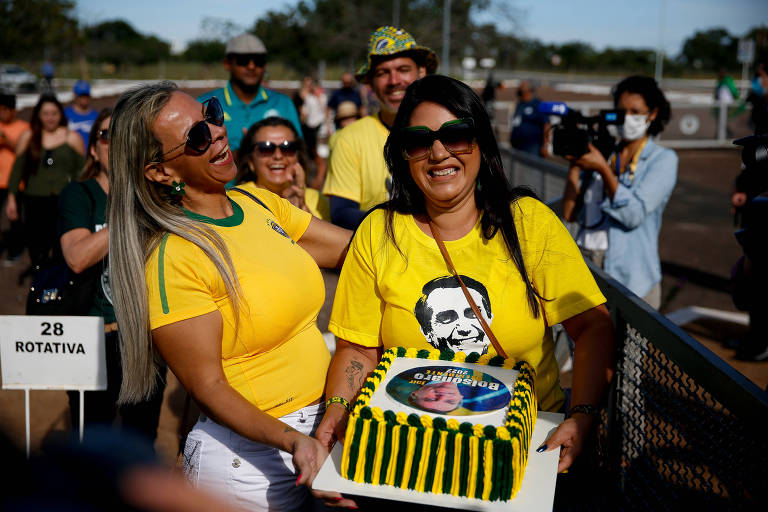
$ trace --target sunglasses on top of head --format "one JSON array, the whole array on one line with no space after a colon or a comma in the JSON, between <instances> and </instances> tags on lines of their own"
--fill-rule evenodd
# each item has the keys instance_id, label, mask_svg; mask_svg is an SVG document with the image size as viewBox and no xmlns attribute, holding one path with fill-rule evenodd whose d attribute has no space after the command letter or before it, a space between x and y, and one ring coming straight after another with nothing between
<instances>
[{"instance_id":1,"label":"sunglasses on top of head","mask_svg":"<svg viewBox=\"0 0 768 512\"><path fill-rule=\"evenodd\" d=\"M252 61L256 67L264 67L266 63L266 54L232 54L232 58L236 65L244 67L249 65L248 64Z\"/></svg>"},{"instance_id":2,"label":"sunglasses on top of head","mask_svg":"<svg viewBox=\"0 0 768 512\"><path fill-rule=\"evenodd\" d=\"M212 142L212 135L208 123L220 127L224 125L224 113L220 103L217 98L213 97L202 103L202 111L204 119L194 124L190 129L187 134L186 140L180 144L163 153L161 162L167 161L163 157L184 146L192 153L198 155L205 153L209 148Z\"/></svg>"},{"instance_id":3,"label":"sunglasses on top of head","mask_svg":"<svg viewBox=\"0 0 768 512\"><path fill-rule=\"evenodd\" d=\"M431 153L435 140L439 140L446 150L453 155L472 153L475 147L475 128L472 118L461 118L444 123L437 131L433 131L425 126L413 126L404 128L401 132L402 140L402 154L405 160L418 160L428 157Z\"/></svg>"},{"instance_id":4,"label":"sunglasses on top of head","mask_svg":"<svg viewBox=\"0 0 768 512\"><path fill-rule=\"evenodd\" d=\"M255 143L260 155L268 157L274 155L278 148L284 156L293 156L297 153L299 145L298 141L288 141L286 140L279 144L269 141L258 141Z\"/></svg>"}]
</instances>

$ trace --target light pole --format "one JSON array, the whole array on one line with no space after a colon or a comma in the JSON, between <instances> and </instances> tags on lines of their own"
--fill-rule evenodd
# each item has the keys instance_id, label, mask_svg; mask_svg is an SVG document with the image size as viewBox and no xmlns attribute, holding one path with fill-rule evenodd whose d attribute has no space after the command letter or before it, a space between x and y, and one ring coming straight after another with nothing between
<instances>
[{"instance_id":1,"label":"light pole","mask_svg":"<svg viewBox=\"0 0 768 512\"><path fill-rule=\"evenodd\" d=\"M661 0L660 17L659 42L656 54L655 71L655 79L658 85L661 86L663 71L664 52L663 45L663 39L665 20L665 0Z\"/></svg>"},{"instance_id":2,"label":"light pole","mask_svg":"<svg viewBox=\"0 0 768 512\"><path fill-rule=\"evenodd\" d=\"M451 0L444 0L443 15L443 43L441 65L440 64L442 74L447 75L450 73L450 25L451 23L450 18Z\"/></svg>"},{"instance_id":3,"label":"light pole","mask_svg":"<svg viewBox=\"0 0 768 512\"><path fill-rule=\"evenodd\" d=\"M393 0L393 20L392 25L399 28L400 22L400 4L399 0Z\"/></svg>"}]
</instances>

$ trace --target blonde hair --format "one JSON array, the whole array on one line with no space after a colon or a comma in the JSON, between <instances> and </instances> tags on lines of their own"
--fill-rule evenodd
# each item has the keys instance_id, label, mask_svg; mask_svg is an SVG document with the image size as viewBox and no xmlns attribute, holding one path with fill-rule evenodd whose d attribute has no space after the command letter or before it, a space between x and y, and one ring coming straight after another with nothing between
<instances>
[{"instance_id":1,"label":"blonde hair","mask_svg":"<svg viewBox=\"0 0 768 512\"><path fill-rule=\"evenodd\" d=\"M144 175L145 166L150 162L162 161L162 145L152 133L152 127L161 110L166 106L177 87L173 82L164 81L134 88L121 95L113 111L110 126L109 179L111 185L107 208L109 228L110 278L115 312L119 326L120 346L123 374L119 403L134 403L150 397L155 387L158 357L153 347L149 319L149 310L146 292L145 265L148 258L166 234L174 234L191 242L201 249L214 264L221 275L233 306L235 319L239 317L240 287L228 250L222 238L211 228L186 216L180 206L172 203L164 186L148 181Z\"/></svg>"}]
</instances>

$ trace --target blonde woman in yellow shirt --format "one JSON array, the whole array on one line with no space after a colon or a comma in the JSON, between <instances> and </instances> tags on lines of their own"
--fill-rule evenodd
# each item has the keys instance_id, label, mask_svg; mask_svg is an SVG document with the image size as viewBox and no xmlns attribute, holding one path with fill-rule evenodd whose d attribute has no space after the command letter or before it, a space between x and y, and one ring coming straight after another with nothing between
<instances>
[{"instance_id":1,"label":"blonde woman in yellow shirt","mask_svg":"<svg viewBox=\"0 0 768 512\"><path fill-rule=\"evenodd\" d=\"M327 447L343 438L348 414L342 399L352 402L383 349L398 346L496 354L440 252L429 225L430 221L444 240L455 268L508 357L534 365L539 409L550 411L567 411L549 327L560 322L576 342L570 415L547 441L543 450L561 449L559 472L567 469L580 452L604 390L613 373L613 331L605 300L569 234L553 212L524 189L508 186L490 121L479 97L467 85L442 75L424 77L408 87L385 147L385 157L394 182L390 201L369 214L356 231L340 276L329 327L338 339L326 386L328 408L316 435Z\"/></svg>"},{"instance_id":2,"label":"blonde woman in yellow shirt","mask_svg":"<svg viewBox=\"0 0 768 512\"><path fill-rule=\"evenodd\" d=\"M311 436L322 412L323 388L330 355L314 322L325 297L319 266L333 267L341 264L350 233L316 218L262 188L249 197L239 192L226 192L225 185L235 177L236 169L227 139L223 110L214 97L202 105L168 81L128 90L117 102L110 126L110 198L108 208L111 274L114 306L120 330L123 377L120 401L134 402L151 395L158 357L164 359L204 413L189 435L184 452L184 472L190 480L253 510L297 510L310 498L307 490L327 454L326 448Z\"/></svg>"}]
</instances>

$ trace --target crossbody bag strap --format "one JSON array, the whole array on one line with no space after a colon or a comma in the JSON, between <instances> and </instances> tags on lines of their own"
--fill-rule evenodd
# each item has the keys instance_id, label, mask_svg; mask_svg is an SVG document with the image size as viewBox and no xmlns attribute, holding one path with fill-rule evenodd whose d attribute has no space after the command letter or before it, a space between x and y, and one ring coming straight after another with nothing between
<instances>
[{"instance_id":1,"label":"crossbody bag strap","mask_svg":"<svg viewBox=\"0 0 768 512\"><path fill-rule=\"evenodd\" d=\"M247 191L241 188L235 187L234 187L229 190L232 191L236 191L245 195L263 207L268 211L271 213L273 213L265 204L254 195Z\"/></svg>"},{"instance_id":2,"label":"crossbody bag strap","mask_svg":"<svg viewBox=\"0 0 768 512\"><path fill-rule=\"evenodd\" d=\"M507 359L507 355L503 349L484 318L466 286L455 268L445 245L441 237L437 228L429 218L429 226L433 236L437 243L440 251L452 274L456 277L467 300L475 315L481 323L483 329L497 353Z\"/></svg>"}]
</instances>

